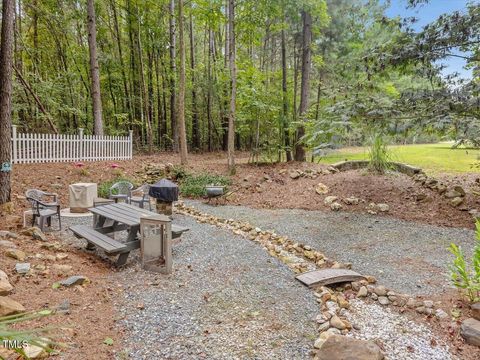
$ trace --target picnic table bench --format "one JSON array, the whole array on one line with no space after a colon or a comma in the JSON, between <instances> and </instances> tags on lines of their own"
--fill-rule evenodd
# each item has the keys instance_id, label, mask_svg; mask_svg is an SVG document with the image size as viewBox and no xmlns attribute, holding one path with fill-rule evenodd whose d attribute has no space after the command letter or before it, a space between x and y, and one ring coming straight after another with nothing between
<instances>
[{"instance_id":1,"label":"picnic table bench","mask_svg":"<svg viewBox=\"0 0 480 360\"><path fill-rule=\"evenodd\" d=\"M140 229L140 218L144 216L154 215L155 214L147 210L124 203L116 203L88 209L94 214L94 224L93 228L85 225L76 225L69 227L76 237L85 239L87 242L87 249L92 249L96 247L103 249L107 255L119 255L115 266L121 266L125 264L131 251L140 247L140 241L137 236ZM190 229L176 225L172 225L172 239L181 237L182 233ZM118 241L106 235L121 231L127 231L127 238L125 242Z\"/></svg>"}]
</instances>

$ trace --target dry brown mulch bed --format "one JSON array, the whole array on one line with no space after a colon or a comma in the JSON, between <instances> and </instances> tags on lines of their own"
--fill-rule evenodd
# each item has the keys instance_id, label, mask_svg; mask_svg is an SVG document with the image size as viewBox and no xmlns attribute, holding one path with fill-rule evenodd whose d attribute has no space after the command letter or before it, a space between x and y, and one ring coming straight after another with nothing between
<instances>
[{"instance_id":1,"label":"dry brown mulch bed","mask_svg":"<svg viewBox=\"0 0 480 360\"><path fill-rule=\"evenodd\" d=\"M69 314L63 314L59 313L21 324L21 327L35 328L40 327L53 327L52 333L46 336L54 341L66 345L55 347L65 358L74 359L92 359L92 354L97 359L111 359L118 350L123 335L115 326L116 315L111 301L118 296L121 289L108 278L113 270L108 264L95 256L62 244L61 240L48 233L48 242L34 240L30 237L21 235L16 239L7 239L16 245L18 249L26 253L27 257L23 262L29 262L33 270L32 274L20 275L15 272L15 263L22 262L6 256L7 247L0 247L0 259L1 269L7 273L10 282L14 288L13 292L8 296L22 304L27 311L37 311L47 309L55 310L62 302L69 301ZM52 288L53 283L69 278L70 274L87 276L91 283L70 287ZM2 220L1 230L20 231L20 225L17 218L7 217L10 226L5 226ZM67 258L55 261L38 258L37 254L54 256L59 253L68 254ZM69 273L63 273L55 269L54 264L73 266ZM48 249L41 246L58 242L62 248ZM110 346L103 343L106 338L114 339L114 344ZM35 269L35 265L45 266L47 270Z\"/></svg>"}]
</instances>

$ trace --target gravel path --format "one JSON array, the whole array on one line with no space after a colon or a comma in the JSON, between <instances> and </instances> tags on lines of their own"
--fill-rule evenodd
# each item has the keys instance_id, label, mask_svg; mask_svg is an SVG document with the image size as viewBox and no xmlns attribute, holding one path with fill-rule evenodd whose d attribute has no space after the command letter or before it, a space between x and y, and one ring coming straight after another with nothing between
<instances>
[{"instance_id":1,"label":"gravel path","mask_svg":"<svg viewBox=\"0 0 480 360\"><path fill-rule=\"evenodd\" d=\"M335 260L353 263L353 269L365 274L376 276L379 282L399 291L411 294L426 294L437 293L449 287L447 268L452 256L446 249L452 241L462 246L467 256L471 255L474 244L475 234L472 230L440 227L431 225L409 222L378 216L337 212L310 211L295 209L282 209L276 210L256 209L240 206L211 206L198 201L186 201L187 205L194 206L200 210L220 217L246 221L265 230L274 230L277 234L285 235L316 248Z\"/></svg>"},{"instance_id":2,"label":"gravel path","mask_svg":"<svg viewBox=\"0 0 480 360\"><path fill-rule=\"evenodd\" d=\"M167 276L138 271L138 265L132 265L117 275L125 285L125 298L117 300L117 305L124 318L121 322L127 329L127 348L132 359L240 359L244 358L267 359L306 359L316 335L314 320L319 310L312 292L296 281L293 273L271 256L258 245L224 230L209 225L196 223L192 218L177 215L174 223L188 227L192 230L183 235L181 241L174 245L174 274Z\"/></svg>"}]
</instances>

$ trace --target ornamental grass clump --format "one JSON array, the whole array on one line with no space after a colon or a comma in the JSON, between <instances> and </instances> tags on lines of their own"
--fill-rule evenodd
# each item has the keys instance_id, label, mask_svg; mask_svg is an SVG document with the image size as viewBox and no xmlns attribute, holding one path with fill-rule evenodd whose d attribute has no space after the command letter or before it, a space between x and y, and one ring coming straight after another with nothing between
<instances>
[{"instance_id":1,"label":"ornamental grass clump","mask_svg":"<svg viewBox=\"0 0 480 360\"><path fill-rule=\"evenodd\" d=\"M467 298L471 302L475 302L480 300L480 221L477 219L476 226L476 241L471 262L471 264L467 264L464 254L460 246L453 243L451 243L448 249L455 257L452 263L449 267L451 280L455 287L459 288L463 292L464 292Z\"/></svg>"},{"instance_id":2,"label":"ornamental grass clump","mask_svg":"<svg viewBox=\"0 0 480 360\"><path fill-rule=\"evenodd\" d=\"M369 148L369 168L370 170L379 174L383 174L391 168L391 153L387 146L385 140L381 134L375 134L372 139Z\"/></svg>"}]
</instances>

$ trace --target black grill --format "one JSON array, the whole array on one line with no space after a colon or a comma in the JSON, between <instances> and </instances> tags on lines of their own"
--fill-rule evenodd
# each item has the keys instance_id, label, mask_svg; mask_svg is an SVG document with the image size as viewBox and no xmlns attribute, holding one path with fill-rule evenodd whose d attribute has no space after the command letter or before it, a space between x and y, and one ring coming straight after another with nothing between
<instances>
[{"instance_id":1,"label":"black grill","mask_svg":"<svg viewBox=\"0 0 480 360\"><path fill-rule=\"evenodd\" d=\"M150 186L149 195L154 198L160 201L165 202L173 202L178 200L178 196L179 192L178 186L174 183L166 179L162 179L153 185Z\"/></svg>"}]
</instances>

